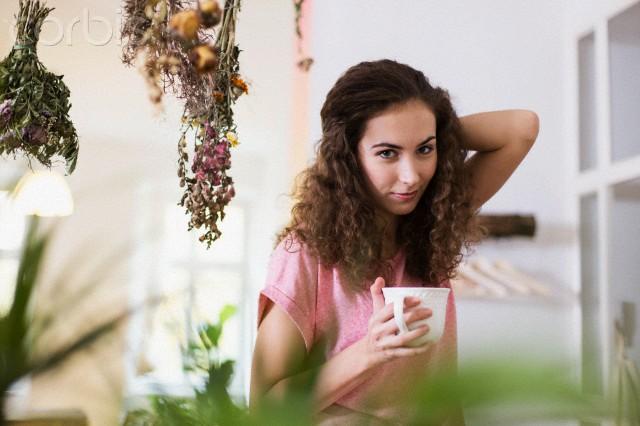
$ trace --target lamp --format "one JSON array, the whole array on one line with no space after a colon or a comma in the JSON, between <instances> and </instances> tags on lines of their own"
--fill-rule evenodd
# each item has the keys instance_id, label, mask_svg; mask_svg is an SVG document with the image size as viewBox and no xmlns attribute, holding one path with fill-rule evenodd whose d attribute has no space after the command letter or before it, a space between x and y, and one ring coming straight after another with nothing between
<instances>
[{"instance_id":1,"label":"lamp","mask_svg":"<svg viewBox=\"0 0 640 426\"><path fill-rule=\"evenodd\" d=\"M73 200L70 189L63 177L53 171L43 170L42 171L28 172L20 179L14 190L13 196L15 205L18 211L26 215L35 215L43 217L53 217L68 216L73 213Z\"/></svg>"}]
</instances>

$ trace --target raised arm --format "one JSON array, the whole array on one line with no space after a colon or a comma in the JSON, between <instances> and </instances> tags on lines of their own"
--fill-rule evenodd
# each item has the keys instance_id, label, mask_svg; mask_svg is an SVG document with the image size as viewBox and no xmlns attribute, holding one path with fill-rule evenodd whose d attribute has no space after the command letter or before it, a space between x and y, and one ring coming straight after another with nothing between
<instances>
[{"instance_id":1,"label":"raised arm","mask_svg":"<svg viewBox=\"0 0 640 426\"><path fill-rule=\"evenodd\" d=\"M507 110L501 111L486 112L465 116L460 118L462 126L465 147L470 150L477 151L466 163L466 169L470 176L471 183L473 187L472 202L473 208L478 209L499 190L524 158L532 146L537 137L539 129L539 121L536 113L528 110Z\"/></svg>"}]
</instances>

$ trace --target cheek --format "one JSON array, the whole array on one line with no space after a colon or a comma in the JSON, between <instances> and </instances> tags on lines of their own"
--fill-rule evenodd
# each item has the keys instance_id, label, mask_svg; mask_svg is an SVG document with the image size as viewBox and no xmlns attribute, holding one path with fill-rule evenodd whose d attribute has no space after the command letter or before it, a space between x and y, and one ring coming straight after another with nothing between
<instances>
[{"instance_id":1,"label":"cheek","mask_svg":"<svg viewBox=\"0 0 640 426\"><path fill-rule=\"evenodd\" d=\"M376 165L369 168L367 172L369 180L373 185L376 189L381 190L385 189L388 185L394 181L393 174L389 169Z\"/></svg>"},{"instance_id":2,"label":"cheek","mask_svg":"<svg viewBox=\"0 0 640 426\"><path fill-rule=\"evenodd\" d=\"M425 171L425 175L429 181L430 180L431 180L435 174L436 171L438 166L437 162L437 158L435 158L434 161L430 162L428 166Z\"/></svg>"},{"instance_id":3,"label":"cheek","mask_svg":"<svg viewBox=\"0 0 640 426\"><path fill-rule=\"evenodd\" d=\"M388 171L384 170L379 164L373 164L373 162L368 162L364 161L366 162L361 163L361 169L364 176L365 181L371 194L373 195L379 192L383 192L388 185L390 179L388 175Z\"/></svg>"},{"instance_id":4,"label":"cheek","mask_svg":"<svg viewBox=\"0 0 640 426\"><path fill-rule=\"evenodd\" d=\"M432 179L435 175L437 168L437 164L435 164L430 168L429 175L429 179Z\"/></svg>"}]
</instances>

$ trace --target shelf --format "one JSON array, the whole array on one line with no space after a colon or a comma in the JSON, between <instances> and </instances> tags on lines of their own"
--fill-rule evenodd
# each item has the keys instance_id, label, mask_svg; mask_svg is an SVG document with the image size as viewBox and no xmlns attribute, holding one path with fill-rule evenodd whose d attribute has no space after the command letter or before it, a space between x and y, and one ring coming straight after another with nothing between
<instances>
[{"instance_id":1,"label":"shelf","mask_svg":"<svg viewBox=\"0 0 640 426\"><path fill-rule=\"evenodd\" d=\"M638 254L640 253L640 178L616 185L612 188L610 212L610 257L609 314L607 327L613 331L613 320L622 318L622 304L626 302L634 311L628 319L628 333L631 338L628 354L636 363L640 363L640 334L638 316L638 309L640 309L640 263Z\"/></svg>"},{"instance_id":2,"label":"shelf","mask_svg":"<svg viewBox=\"0 0 640 426\"><path fill-rule=\"evenodd\" d=\"M580 171L584 171L596 168L597 164L597 132L596 125L597 121L596 100L595 49L594 34L592 32L578 40L579 93L579 165Z\"/></svg>"},{"instance_id":3,"label":"shelf","mask_svg":"<svg viewBox=\"0 0 640 426\"><path fill-rule=\"evenodd\" d=\"M618 347L614 341L614 321L620 320L628 340L625 351L636 363L640 363L640 332L638 328L638 310L640 303L640 180L640 77L640 0L616 5L610 2L598 9L592 7L593 19L574 29L574 47L576 54L576 76L577 80L575 112L577 117L575 151L578 156L578 172L574 180L576 208L579 222L580 290L580 306L582 353L582 382L586 391L595 394L606 394L611 391L611 376L617 367Z\"/></svg>"},{"instance_id":4,"label":"shelf","mask_svg":"<svg viewBox=\"0 0 640 426\"><path fill-rule=\"evenodd\" d=\"M469 261L461 263L457 268L456 275L450 282L456 299L462 301L483 301L501 303L531 304L553 306L577 305L579 298L571 289L558 286L552 286L524 273L505 261L498 261L492 262L482 257L476 257Z\"/></svg>"},{"instance_id":5,"label":"shelf","mask_svg":"<svg viewBox=\"0 0 640 426\"><path fill-rule=\"evenodd\" d=\"M599 230L598 223L598 200L595 194L580 197L580 248L581 280L581 292L580 299L582 308L581 312L582 324L582 351L584 355L582 377L585 390L595 393L602 393L602 358L600 354L601 343L600 330L600 321L601 315L600 302L599 279L600 269L598 239Z\"/></svg>"},{"instance_id":6,"label":"shelf","mask_svg":"<svg viewBox=\"0 0 640 426\"><path fill-rule=\"evenodd\" d=\"M500 304L510 304L533 305L560 307L572 306L578 303L578 296L567 290L554 295L545 297L541 296L529 296L511 295L503 297L487 296L478 296L454 291L454 295L457 302L486 302Z\"/></svg>"},{"instance_id":7,"label":"shelf","mask_svg":"<svg viewBox=\"0 0 640 426\"><path fill-rule=\"evenodd\" d=\"M640 2L632 6L611 18L608 23L610 89L612 150L611 155L613 162L626 159L640 155L640 123L637 113L640 109L640 52Z\"/></svg>"}]
</instances>

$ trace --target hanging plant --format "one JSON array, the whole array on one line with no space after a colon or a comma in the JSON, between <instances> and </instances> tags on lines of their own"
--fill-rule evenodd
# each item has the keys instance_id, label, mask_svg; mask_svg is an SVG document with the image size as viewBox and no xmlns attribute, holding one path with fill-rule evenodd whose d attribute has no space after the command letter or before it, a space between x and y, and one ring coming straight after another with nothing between
<instances>
[{"instance_id":1,"label":"hanging plant","mask_svg":"<svg viewBox=\"0 0 640 426\"><path fill-rule=\"evenodd\" d=\"M188 229L202 229L200 240L209 246L222 235L218 225L225 217L224 209L235 195L232 178L227 173L231 166L231 148L238 144L232 106L241 95L248 93L248 85L240 75L238 58L240 50L235 43L235 30L241 0L226 0L223 10L215 0L186 1L174 0L125 0L122 34L123 42L123 63L133 65L137 62L149 88L150 101L159 106L165 93L171 93L184 102L181 134L178 144L178 171L179 183L184 192L179 202L189 217Z\"/></svg>"},{"instance_id":2,"label":"hanging plant","mask_svg":"<svg viewBox=\"0 0 640 426\"><path fill-rule=\"evenodd\" d=\"M44 20L53 9L46 7L38 1L28 0L20 0L17 21L17 34L16 41L10 53L0 64L0 155L22 153L30 159L34 158L47 167L51 167L53 160L57 155L65 159L67 173L72 173L76 165L78 153L78 138L74 127L69 117L70 104L69 99L70 93L61 76L57 76L47 70L38 58L36 48Z\"/></svg>"},{"instance_id":3,"label":"hanging plant","mask_svg":"<svg viewBox=\"0 0 640 426\"><path fill-rule=\"evenodd\" d=\"M298 41L297 48L298 54L300 58L297 63L297 65L303 72L308 72L314 61L310 56L305 56L302 47L302 43L303 35L301 30L300 23L302 16L302 8L305 0L293 0L294 4L295 14L295 30Z\"/></svg>"}]
</instances>

